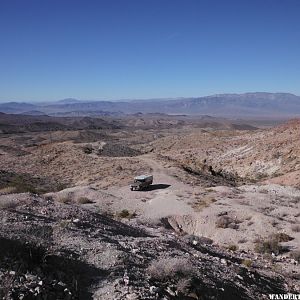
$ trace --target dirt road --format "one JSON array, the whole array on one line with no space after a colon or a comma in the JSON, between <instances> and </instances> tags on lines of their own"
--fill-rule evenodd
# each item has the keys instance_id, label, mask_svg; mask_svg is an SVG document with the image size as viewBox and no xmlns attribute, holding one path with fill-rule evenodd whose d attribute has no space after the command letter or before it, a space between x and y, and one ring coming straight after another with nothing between
<instances>
[{"instance_id":1,"label":"dirt road","mask_svg":"<svg viewBox=\"0 0 300 300\"><path fill-rule=\"evenodd\" d=\"M147 219L155 219L172 215L184 215L191 214L194 212L191 206L187 203L190 195L193 193L193 188L179 181L173 176L171 176L165 168L151 155L144 155L139 157L142 161L151 166L154 179L153 185L147 191L130 191L129 186L125 186L120 188L111 188L107 191L120 199L119 204L120 205L119 209L124 209L133 210L140 215Z\"/></svg>"}]
</instances>

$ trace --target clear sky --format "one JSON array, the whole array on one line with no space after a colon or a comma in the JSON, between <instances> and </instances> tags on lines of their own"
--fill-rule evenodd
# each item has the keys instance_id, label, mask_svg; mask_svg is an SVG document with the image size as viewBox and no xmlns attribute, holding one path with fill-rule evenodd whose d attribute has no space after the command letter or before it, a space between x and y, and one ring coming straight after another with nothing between
<instances>
[{"instance_id":1,"label":"clear sky","mask_svg":"<svg viewBox=\"0 0 300 300\"><path fill-rule=\"evenodd\" d=\"M55 100L71 97L82 99L111 99L200 96L218 93L260 91L280 91L294 93L300 95L300 0L128 0L0 0L0 101L24 100L43 101Z\"/></svg>"}]
</instances>

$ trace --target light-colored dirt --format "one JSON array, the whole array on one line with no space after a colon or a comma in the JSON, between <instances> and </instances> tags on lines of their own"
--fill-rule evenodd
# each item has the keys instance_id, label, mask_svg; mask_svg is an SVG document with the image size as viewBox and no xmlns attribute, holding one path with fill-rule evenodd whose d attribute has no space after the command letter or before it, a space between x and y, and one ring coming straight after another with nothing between
<instances>
[{"instance_id":1,"label":"light-colored dirt","mask_svg":"<svg viewBox=\"0 0 300 300\"><path fill-rule=\"evenodd\" d=\"M154 178L153 188L145 191L130 191L129 183L120 187L112 185L105 191L89 186L67 189L54 195L67 195L75 200L83 196L93 200L94 204L87 204L86 208L108 212L116 215L124 209L136 214L134 222L138 220L152 222L157 222L162 218L167 217L174 230L205 237L210 238L218 245L226 246L235 245L240 249L253 250L257 239L266 240L270 235L278 233L286 233L294 239L283 244L293 250L298 250L300 245L300 233L293 230L294 225L300 224L300 191L294 188L272 184L262 185L245 185L237 188L221 186L212 188L206 188L184 183L174 176L178 169L158 159L154 154L136 157L142 164L151 167ZM237 222L236 228L221 228L217 226L218 220L224 215Z\"/></svg>"},{"instance_id":2,"label":"light-colored dirt","mask_svg":"<svg viewBox=\"0 0 300 300\"><path fill-rule=\"evenodd\" d=\"M143 162L143 163L151 167L154 178L154 182L150 190L140 191L131 191L129 188L129 184L120 188L110 187L107 191L122 200L119 209L124 209L133 210L143 218L150 219L157 219L173 215L180 215L193 214L193 210L188 203L188 195L192 193L193 189L189 186L183 183L167 172L167 171L152 155L145 155L138 158Z\"/></svg>"}]
</instances>

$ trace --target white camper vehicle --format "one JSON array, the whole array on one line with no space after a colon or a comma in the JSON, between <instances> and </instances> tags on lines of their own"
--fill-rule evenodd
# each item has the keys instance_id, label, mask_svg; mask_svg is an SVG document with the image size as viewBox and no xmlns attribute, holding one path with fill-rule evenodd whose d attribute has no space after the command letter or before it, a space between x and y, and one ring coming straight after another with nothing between
<instances>
[{"instance_id":1,"label":"white camper vehicle","mask_svg":"<svg viewBox=\"0 0 300 300\"><path fill-rule=\"evenodd\" d=\"M141 175L134 178L134 181L130 186L131 191L136 191L145 189L150 186L153 182L153 175Z\"/></svg>"}]
</instances>

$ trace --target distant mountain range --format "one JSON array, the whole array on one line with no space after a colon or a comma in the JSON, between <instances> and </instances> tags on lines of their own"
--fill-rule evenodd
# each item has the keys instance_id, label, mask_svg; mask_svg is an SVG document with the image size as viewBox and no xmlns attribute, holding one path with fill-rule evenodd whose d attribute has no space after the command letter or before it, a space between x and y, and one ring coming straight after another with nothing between
<instances>
[{"instance_id":1,"label":"distant mountain range","mask_svg":"<svg viewBox=\"0 0 300 300\"><path fill-rule=\"evenodd\" d=\"M254 92L256 93L234 94L223 94L194 98L160 99L136 100L112 101L85 101L74 99L66 99L58 101L54 103L26 103L10 102L0 104L0 112L16 114L25 114L32 115L45 114L55 116L69 116L116 115L140 113L163 113L168 114L207 115L227 117L295 117L300 115L300 96L287 93L276 93Z\"/></svg>"}]
</instances>

